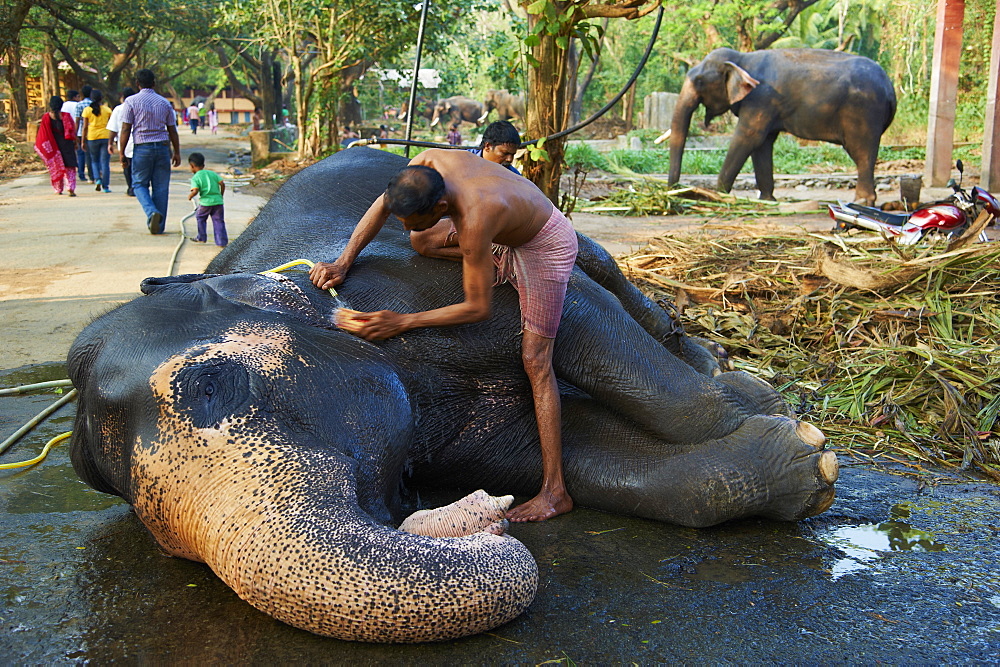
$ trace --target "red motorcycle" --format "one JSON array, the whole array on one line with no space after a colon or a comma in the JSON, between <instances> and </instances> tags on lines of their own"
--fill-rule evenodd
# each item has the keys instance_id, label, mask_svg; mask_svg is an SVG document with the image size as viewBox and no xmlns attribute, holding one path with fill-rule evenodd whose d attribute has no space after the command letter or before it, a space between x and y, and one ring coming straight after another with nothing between
<instances>
[{"instance_id":1,"label":"red motorcycle","mask_svg":"<svg viewBox=\"0 0 1000 667\"><path fill-rule=\"evenodd\" d=\"M947 184L954 192L945 200L924 205L911 213L900 213L884 211L871 207L839 201L835 204L828 205L830 217L835 221L834 233L853 229L866 229L878 232L902 245L914 245L929 234L938 234L953 238L960 236L983 210L995 220L1000 216L1000 201L984 189L974 185L970 194L961 187L963 165L960 159L956 165L960 175L959 183L952 179ZM979 233L979 240L985 242L989 240L984 231Z\"/></svg>"}]
</instances>

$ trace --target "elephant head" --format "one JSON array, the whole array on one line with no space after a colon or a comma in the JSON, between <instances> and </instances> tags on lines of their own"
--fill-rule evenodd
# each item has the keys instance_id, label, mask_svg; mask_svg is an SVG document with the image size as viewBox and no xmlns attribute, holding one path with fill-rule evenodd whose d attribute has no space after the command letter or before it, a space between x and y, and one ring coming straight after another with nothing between
<instances>
[{"instance_id":1,"label":"elephant head","mask_svg":"<svg viewBox=\"0 0 1000 667\"><path fill-rule=\"evenodd\" d=\"M511 118L524 118L525 104L523 95L512 95L506 90L494 90L489 90L483 103L483 115L478 119L480 123L485 122L489 114L492 110L497 109L499 120L507 120Z\"/></svg>"},{"instance_id":2,"label":"elephant head","mask_svg":"<svg viewBox=\"0 0 1000 667\"><path fill-rule=\"evenodd\" d=\"M738 54L727 49L718 49L689 72L682 86L672 120L670 138L670 162L669 181L674 184L679 180L683 153L692 117L699 104L705 107L705 128L715 118L725 113L740 102L761 83L729 58L737 58Z\"/></svg>"},{"instance_id":3,"label":"elephant head","mask_svg":"<svg viewBox=\"0 0 1000 667\"><path fill-rule=\"evenodd\" d=\"M291 625L336 638L384 642L407 642L446 639L486 630L519 615L533 599L538 573L533 559L521 543L490 528L506 508L474 498L478 520L450 538L397 530L388 524L399 510L398 483L415 423L408 387L397 368L373 346L334 329L291 282L251 273L222 276L188 276L144 284L147 295L106 315L83 332L69 353L69 368L81 396L72 447L73 464L82 478L95 488L124 497L167 553L207 563L238 595L257 608Z\"/></svg>"}]
</instances>

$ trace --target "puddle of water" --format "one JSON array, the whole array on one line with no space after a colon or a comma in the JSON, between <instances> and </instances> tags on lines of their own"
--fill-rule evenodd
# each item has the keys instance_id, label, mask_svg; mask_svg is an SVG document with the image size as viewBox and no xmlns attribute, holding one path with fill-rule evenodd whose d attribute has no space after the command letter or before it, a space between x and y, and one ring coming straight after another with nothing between
<instances>
[{"instance_id":1,"label":"puddle of water","mask_svg":"<svg viewBox=\"0 0 1000 667\"><path fill-rule=\"evenodd\" d=\"M848 573L864 570L886 553L896 551L927 552L938 552L947 550L946 545L935 540L932 533L915 528L900 519L909 518L911 509L909 503L903 503L893 507L890 512L890 520L882 523L839 527L817 535L823 542L836 547L845 553L845 557L838 560L830 567L831 576L835 580Z\"/></svg>"}]
</instances>

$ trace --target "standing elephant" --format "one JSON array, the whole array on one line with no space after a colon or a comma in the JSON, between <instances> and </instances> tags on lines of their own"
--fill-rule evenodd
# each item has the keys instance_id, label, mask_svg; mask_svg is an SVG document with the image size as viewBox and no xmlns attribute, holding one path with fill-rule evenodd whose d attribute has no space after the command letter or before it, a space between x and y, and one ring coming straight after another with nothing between
<instances>
[{"instance_id":1,"label":"standing elephant","mask_svg":"<svg viewBox=\"0 0 1000 667\"><path fill-rule=\"evenodd\" d=\"M361 216L406 159L383 151L354 147L299 172L276 193L248 228L200 274L144 280L141 297L96 319L80 334L69 352L70 375L80 394L71 452L76 472L93 488L124 497L167 553L207 563L242 599L283 621L319 634L364 641L409 642L447 639L487 630L515 617L531 603L538 583L535 561L520 542L502 533L504 512L512 500L478 492L444 509L419 512L400 524L400 483L534 495L541 481L541 459L531 391L521 360L519 299L509 284L496 288L491 319L462 326L420 329L372 344L332 325L337 308L414 312L462 301L462 265L417 255L395 217L366 248L335 298L313 286L304 270L281 275L267 271L298 257L325 260L339 256ZM720 372L716 358L629 283L603 248L581 235L578 261L568 287L553 360L562 395L565 476L576 504L696 527L754 515L792 521L822 512L832 504L838 463L819 430L790 416L788 408L771 386L742 372Z\"/></svg>"},{"instance_id":2,"label":"standing elephant","mask_svg":"<svg viewBox=\"0 0 1000 667\"><path fill-rule=\"evenodd\" d=\"M511 94L506 90L489 90L483 105L484 111L483 115L478 119L480 123L484 122L492 110L496 109L500 120L507 120L514 118L523 120L525 117L525 100L523 94L515 95Z\"/></svg>"},{"instance_id":3,"label":"standing elephant","mask_svg":"<svg viewBox=\"0 0 1000 667\"><path fill-rule=\"evenodd\" d=\"M434 101L425 97L417 96L414 106L416 110L416 116L425 118L429 124L434 116L435 105ZM407 99L402 105L396 117L401 121L405 121L408 114L408 107L409 103Z\"/></svg>"},{"instance_id":4,"label":"standing elephant","mask_svg":"<svg viewBox=\"0 0 1000 667\"><path fill-rule=\"evenodd\" d=\"M430 127L435 127L440 121L442 115L449 115L452 122L459 122L463 121L474 123L477 127L482 124L483 110L482 104L470 98L462 96L454 96L437 101Z\"/></svg>"},{"instance_id":5,"label":"standing elephant","mask_svg":"<svg viewBox=\"0 0 1000 667\"><path fill-rule=\"evenodd\" d=\"M713 51L700 63L689 71L683 84L671 124L669 181L674 184L680 179L682 156L692 115L699 105L704 105L706 128L712 119L731 110L739 119L718 180L718 189L728 193L748 156L752 158L757 185L762 199L773 199L773 147L778 134L784 131L804 139L825 141L843 146L858 168L856 199L871 205L875 202L874 171L881 137L894 118L897 97L888 76L878 64L861 56L821 49L777 49L747 53L721 48Z\"/></svg>"}]
</instances>

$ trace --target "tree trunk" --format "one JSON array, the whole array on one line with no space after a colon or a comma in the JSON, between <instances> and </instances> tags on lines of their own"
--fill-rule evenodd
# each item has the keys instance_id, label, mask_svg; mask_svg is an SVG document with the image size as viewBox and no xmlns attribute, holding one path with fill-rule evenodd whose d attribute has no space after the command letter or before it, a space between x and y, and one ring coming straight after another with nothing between
<instances>
[{"instance_id":1,"label":"tree trunk","mask_svg":"<svg viewBox=\"0 0 1000 667\"><path fill-rule=\"evenodd\" d=\"M53 96L62 94L61 87L55 54L55 49L50 39L45 38L44 49L42 56L42 103L47 105L49 99Z\"/></svg>"},{"instance_id":2,"label":"tree trunk","mask_svg":"<svg viewBox=\"0 0 1000 667\"><path fill-rule=\"evenodd\" d=\"M11 92L11 102L8 129L19 131L26 131L28 109L25 71L21 65L21 53L19 36L15 36L13 41L9 45L6 51L8 65L7 74L7 79Z\"/></svg>"},{"instance_id":3,"label":"tree trunk","mask_svg":"<svg viewBox=\"0 0 1000 667\"><path fill-rule=\"evenodd\" d=\"M531 54L540 65L528 68L528 91L526 110L527 133L530 138L543 138L562 130L569 115L568 95L566 91L568 54L566 49L559 48L556 40L559 35L550 35L544 30L540 36L540 44L531 48ZM533 160L530 153L524 157L524 175L543 191L554 205L558 205L560 184L565 146L565 137L545 142L542 148L547 152L547 159ZM536 16L529 14L529 32L538 21Z\"/></svg>"},{"instance_id":4,"label":"tree trunk","mask_svg":"<svg viewBox=\"0 0 1000 667\"><path fill-rule=\"evenodd\" d=\"M622 101L623 117L626 133L634 129L634 112L636 92L636 86L634 83L627 92Z\"/></svg>"}]
</instances>

